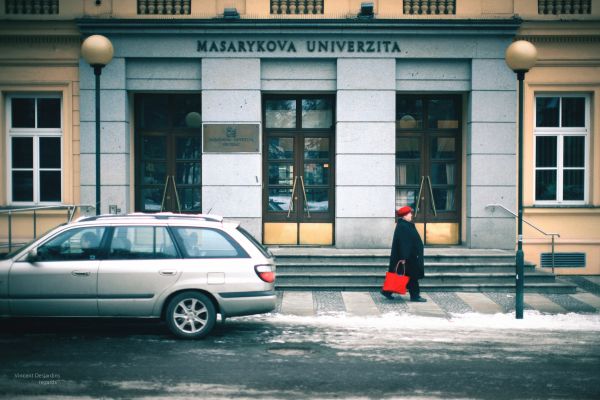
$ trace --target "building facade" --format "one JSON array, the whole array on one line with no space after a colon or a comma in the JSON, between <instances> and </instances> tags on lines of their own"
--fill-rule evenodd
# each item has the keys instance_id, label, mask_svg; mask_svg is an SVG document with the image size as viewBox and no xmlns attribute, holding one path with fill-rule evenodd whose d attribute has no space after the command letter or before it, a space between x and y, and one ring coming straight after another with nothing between
<instances>
[{"instance_id":1,"label":"building facade","mask_svg":"<svg viewBox=\"0 0 600 400\"><path fill-rule=\"evenodd\" d=\"M600 145L597 139L598 113L600 5L597 1L375 1L371 5L357 1L63 1L31 2L31 8L58 5L57 13L18 12L16 2L0 2L7 23L1 40L15 56L0 59L2 102L2 204L9 207L49 204L95 204L95 80L92 68L79 57L79 38L98 33L110 39L116 54L101 74L101 212L209 212L240 221L267 245L332 246L339 248L387 248L391 243L395 208L407 204L415 207L417 226L427 246L515 249L517 153L516 131L517 97L515 74L505 65L504 51L515 38L526 38L538 46L539 62L526 76L524 165L526 220L546 232L557 232L556 252L584 254L584 265L569 261L557 272L600 274ZM41 60L34 47L20 46L13 36L21 28L39 39L55 32L60 25L78 40L42 46L55 66ZM529 229L524 236L526 259L540 265L542 254L550 251L551 237ZM59 66L52 56L62 51L70 55ZM62 114L58 126L43 107ZM32 76L26 68L42 68ZM57 164L52 148L62 156ZM30 24L35 18L49 25ZM35 125L27 125L32 112Z\"/></svg>"}]
</instances>

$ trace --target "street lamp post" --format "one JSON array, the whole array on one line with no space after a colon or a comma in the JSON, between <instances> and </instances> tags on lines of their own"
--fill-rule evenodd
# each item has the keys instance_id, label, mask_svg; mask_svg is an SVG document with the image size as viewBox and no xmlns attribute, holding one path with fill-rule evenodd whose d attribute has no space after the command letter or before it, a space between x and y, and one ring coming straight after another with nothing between
<instances>
[{"instance_id":1,"label":"street lamp post","mask_svg":"<svg viewBox=\"0 0 600 400\"><path fill-rule=\"evenodd\" d=\"M508 66L517 74L519 98L518 99L518 181L517 185L518 197L518 224L517 233L518 237L516 257L516 299L515 303L516 313L516 319L523 319L524 277L524 256L522 244L523 240L523 101L524 97L523 90L523 83L526 73L535 63L537 59L537 50L533 44L524 40L519 40L512 43L507 49L505 55L505 60Z\"/></svg>"},{"instance_id":2,"label":"street lamp post","mask_svg":"<svg viewBox=\"0 0 600 400\"><path fill-rule=\"evenodd\" d=\"M95 124L96 180L96 215L100 215L101 211L100 166L100 77L102 68L112 61L114 51L112 44L108 38L100 35L92 35L85 39L81 47L82 56L89 65L93 67L95 78Z\"/></svg>"}]
</instances>

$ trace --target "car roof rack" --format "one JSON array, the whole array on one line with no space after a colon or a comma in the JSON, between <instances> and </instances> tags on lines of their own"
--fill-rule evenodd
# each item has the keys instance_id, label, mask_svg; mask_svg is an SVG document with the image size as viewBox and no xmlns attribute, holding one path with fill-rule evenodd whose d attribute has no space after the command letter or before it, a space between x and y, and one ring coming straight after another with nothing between
<instances>
[{"instance_id":1,"label":"car roof rack","mask_svg":"<svg viewBox=\"0 0 600 400\"><path fill-rule=\"evenodd\" d=\"M146 213L136 212L138 213L122 214L106 214L94 216L86 216L78 218L75 222L84 222L95 221L103 219L122 218L134 218L157 219L161 220L168 219L194 219L212 222L223 222L223 217L221 216L209 214L178 214L169 212L151 213Z\"/></svg>"}]
</instances>

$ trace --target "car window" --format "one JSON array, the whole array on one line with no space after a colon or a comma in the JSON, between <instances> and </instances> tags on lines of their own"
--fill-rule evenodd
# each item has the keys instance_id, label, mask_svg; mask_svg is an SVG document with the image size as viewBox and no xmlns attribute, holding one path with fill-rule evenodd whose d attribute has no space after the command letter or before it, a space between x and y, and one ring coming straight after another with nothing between
<instances>
[{"instance_id":1,"label":"car window","mask_svg":"<svg viewBox=\"0 0 600 400\"><path fill-rule=\"evenodd\" d=\"M127 227L115 227L109 249L109 259L160 259L177 258L178 254L173 241L166 227L129 226Z\"/></svg>"},{"instance_id":2,"label":"car window","mask_svg":"<svg viewBox=\"0 0 600 400\"><path fill-rule=\"evenodd\" d=\"M103 235L106 229L103 227L86 227L84 228L77 228L68 230L57 235L37 248L38 257L37 261L59 261L82 260L94 260L99 258L100 249Z\"/></svg>"},{"instance_id":3,"label":"car window","mask_svg":"<svg viewBox=\"0 0 600 400\"><path fill-rule=\"evenodd\" d=\"M179 228L172 228L175 234L186 258L231 258L248 257L247 253L231 238L223 232L214 229L206 228L181 227Z\"/></svg>"}]
</instances>

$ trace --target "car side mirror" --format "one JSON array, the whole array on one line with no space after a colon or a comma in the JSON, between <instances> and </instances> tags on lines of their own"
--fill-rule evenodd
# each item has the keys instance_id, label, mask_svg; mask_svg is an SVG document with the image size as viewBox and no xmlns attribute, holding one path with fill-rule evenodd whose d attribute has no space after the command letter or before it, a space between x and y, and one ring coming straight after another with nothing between
<instances>
[{"instance_id":1,"label":"car side mirror","mask_svg":"<svg viewBox=\"0 0 600 400\"><path fill-rule=\"evenodd\" d=\"M36 248L33 248L27 255L27 259L26 257L27 262L31 263L35 263L39 259L38 254L38 252Z\"/></svg>"}]
</instances>

